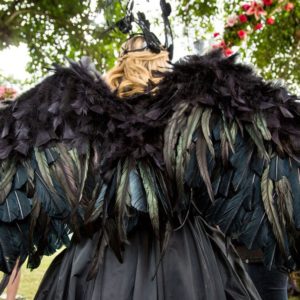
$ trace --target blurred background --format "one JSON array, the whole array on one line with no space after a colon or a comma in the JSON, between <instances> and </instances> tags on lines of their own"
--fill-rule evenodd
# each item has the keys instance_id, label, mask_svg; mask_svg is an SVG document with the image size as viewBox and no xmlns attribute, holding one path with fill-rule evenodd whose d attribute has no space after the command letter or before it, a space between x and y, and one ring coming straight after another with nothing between
<instances>
[{"instance_id":1,"label":"blurred background","mask_svg":"<svg viewBox=\"0 0 300 300\"><path fill-rule=\"evenodd\" d=\"M22 90L29 85L34 83L47 73L53 63L65 63L65 57L77 60L84 55L92 57L101 73L112 66L118 53L119 45L126 39L125 35L115 30L104 33L111 25L124 16L127 0L40 0L0 0L0 84L15 84ZM300 0L261 0L257 1L223 0L170 0L172 7L171 21L175 38L175 60L184 55L196 52L200 53L214 47L222 47L226 56L238 51L241 55L241 60L253 64L258 72L266 79L279 79L284 81L292 91L299 91L300 73ZM160 16L159 0L135 0L134 10L145 12L152 25L152 29L163 41L163 28Z\"/></svg>"},{"instance_id":2,"label":"blurred background","mask_svg":"<svg viewBox=\"0 0 300 300\"><path fill-rule=\"evenodd\" d=\"M66 64L66 57L76 60L83 56L91 57L100 73L104 73L114 64L121 44L128 37L116 30L108 30L125 15L127 1L117 0L0 0L0 100L11 99L38 82L48 73L53 63ZM267 80L275 80L286 85L294 93L300 94L300 0L261 0L255 1L225 0L169 0L172 7L171 19L174 37L175 56L174 61L187 54L204 53L214 48L221 48L225 56L230 56L237 52L241 54L239 60L253 65L256 71ZM163 40L163 22L160 16L159 0L135 0L134 11L143 11L151 23L151 29ZM26 299L32 299L42 275L52 258L45 258L42 263L42 267L32 272L23 270L21 284L19 291Z\"/></svg>"}]
</instances>

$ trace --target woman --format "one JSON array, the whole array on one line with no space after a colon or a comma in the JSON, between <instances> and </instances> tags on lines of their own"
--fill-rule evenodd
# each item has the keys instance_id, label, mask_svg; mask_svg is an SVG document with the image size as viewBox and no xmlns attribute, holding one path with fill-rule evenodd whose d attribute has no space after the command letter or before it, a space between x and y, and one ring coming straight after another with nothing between
<instances>
[{"instance_id":1,"label":"woman","mask_svg":"<svg viewBox=\"0 0 300 300\"><path fill-rule=\"evenodd\" d=\"M245 163L243 169L254 159L259 165L264 146L255 143L246 115L242 113L248 106L247 115L251 115L252 103L248 99L251 84L256 87L255 93L264 95L264 101L274 104L272 110L279 110L277 102L287 111L299 119L293 97L278 93L279 89L266 85L247 68L233 63L231 59L224 60L218 52L201 57L191 57L171 67L168 63L168 54L162 47L158 54L150 51L142 36L134 36L125 43L117 66L108 73L104 82L90 65L83 61L80 65L72 64L71 68L57 68L56 73L19 98L16 105L3 112L2 135L0 156L10 188L1 190L1 197L6 205L2 208L0 235L3 258L0 265L8 273L19 255L21 263L29 254L29 265L36 268L42 255L51 253L63 243L68 243L67 234L73 232L72 244L56 258L46 273L35 299L260 299L234 250L217 229L209 226L203 218L214 199L220 207L222 200L239 200L244 206L245 200L242 196L250 186L243 182L242 189L226 177L228 172L241 172L234 162L237 155L243 155L245 146L253 155ZM276 234L262 240L260 234L256 235L259 246L277 247L279 243ZM273 231L265 217L259 225L264 234ZM226 197L223 186L215 182L226 180L235 187L234 195L229 185ZM291 153L294 139L292 133L284 136ZM240 106L234 105L237 90L244 101ZM257 216L257 211L249 209L249 216ZM241 117L232 114L242 107ZM267 169L268 161L263 158L263 170ZM249 134L241 132L243 127L249 128ZM300 167L289 158L296 171ZM260 194L253 200L263 202ZM239 221L239 213L230 220ZM224 134L228 125L231 135ZM283 145L281 149L284 155L287 149ZM263 181L269 175L263 171ZM230 147L237 147L236 153Z\"/></svg>"}]
</instances>

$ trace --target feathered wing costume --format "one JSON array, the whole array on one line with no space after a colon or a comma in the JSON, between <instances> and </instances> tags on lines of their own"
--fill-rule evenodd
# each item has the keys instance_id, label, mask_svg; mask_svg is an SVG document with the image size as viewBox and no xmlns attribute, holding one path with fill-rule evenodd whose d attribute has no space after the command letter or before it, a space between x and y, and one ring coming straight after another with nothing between
<instances>
[{"instance_id":1,"label":"feathered wing costume","mask_svg":"<svg viewBox=\"0 0 300 300\"><path fill-rule=\"evenodd\" d=\"M207 55L187 57L174 65L172 72L166 73L155 94L138 95L124 101L112 94L95 70L85 61L67 68L57 67L54 74L1 110L0 127L0 223L0 266L2 271L10 273L19 256L21 264L28 257L29 268L38 267L42 255L49 255L65 243L68 247L52 262L35 299L259 299L257 292L240 265L240 260L219 231L207 224L206 220L218 225L229 235L235 235L250 248L263 248L267 265L277 265L293 268L299 261L300 195L300 104L284 88L265 83L247 67L235 63L233 58L224 59L218 51ZM70 246L69 233L74 233Z\"/></svg>"}]
</instances>

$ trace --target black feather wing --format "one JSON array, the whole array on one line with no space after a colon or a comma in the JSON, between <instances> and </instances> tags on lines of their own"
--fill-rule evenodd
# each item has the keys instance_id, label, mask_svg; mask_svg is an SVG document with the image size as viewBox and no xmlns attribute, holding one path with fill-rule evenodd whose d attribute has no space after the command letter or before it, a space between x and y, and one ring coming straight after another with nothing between
<instances>
[{"instance_id":1,"label":"black feather wing","mask_svg":"<svg viewBox=\"0 0 300 300\"><path fill-rule=\"evenodd\" d=\"M143 95L122 101L114 96L94 69L82 62L67 68L56 67L55 73L21 96L16 101L4 106L0 114L0 270L10 273L19 255L22 263L29 255L29 265L32 269L38 266L42 255L52 253L63 244L69 244L68 234L73 233L77 241L81 234L92 235L95 230L102 230L101 236L105 238L99 250L101 252L104 246L110 246L121 262L123 245L127 240L127 234L138 224L140 217L148 220L158 238L165 235L163 231L169 219L163 216L172 214L167 176L163 171L161 149L162 142L161 133L165 122L157 121L163 110L151 110L156 99L151 95Z\"/></svg>"},{"instance_id":2,"label":"black feather wing","mask_svg":"<svg viewBox=\"0 0 300 300\"><path fill-rule=\"evenodd\" d=\"M78 64L72 63L69 68L56 67L54 75L49 77L14 101L2 103L0 109L0 254L0 269L9 274L19 256L21 263L29 256L28 264L32 268L38 267L41 256L51 254L60 247L69 243L69 233L78 231L84 222L85 212L90 204L97 195L99 187L92 184L92 190L88 189L87 178L89 173L99 168L99 147L103 141L109 119L106 107L112 107L115 99L97 73L90 66L82 61ZM100 173L98 169L93 176L94 180Z\"/></svg>"},{"instance_id":3,"label":"black feather wing","mask_svg":"<svg viewBox=\"0 0 300 300\"><path fill-rule=\"evenodd\" d=\"M173 115L170 119L165 131L164 159L171 175L176 182L178 194L182 191L193 194L190 200L195 210L205 215L211 223L219 225L226 234L238 239L250 249L263 248L265 255L265 261L268 266L284 265L292 270L299 261L299 250L300 192L300 146L300 106L296 96L289 94L284 87L270 83L266 83L254 73L250 67L235 63L235 57L224 59L218 51L201 57L195 56L188 57L174 65L174 73L167 75L166 82L162 84L162 90L166 93L167 86L176 86L173 99Z\"/></svg>"}]
</instances>

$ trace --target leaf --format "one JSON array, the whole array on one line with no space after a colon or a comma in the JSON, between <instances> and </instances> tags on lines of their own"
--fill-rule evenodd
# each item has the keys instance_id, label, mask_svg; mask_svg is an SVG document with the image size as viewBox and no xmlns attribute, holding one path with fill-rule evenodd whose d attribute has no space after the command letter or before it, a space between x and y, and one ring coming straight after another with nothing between
<instances>
[{"instance_id":1,"label":"leaf","mask_svg":"<svg viewBox=\"0 0 300 300\"><path fill-rule=\"evenodd\" d=\"M267 217L272 227L274 235L278 243L279 247L283 254L284 252L285 254L285 243L283 229L282 225L279 220L278 214L276 208L273 197L273 182L269 177L269 165L268 165L263 173L261 181L261 190L262 198Z\"/></svg>"}]
</instances>

